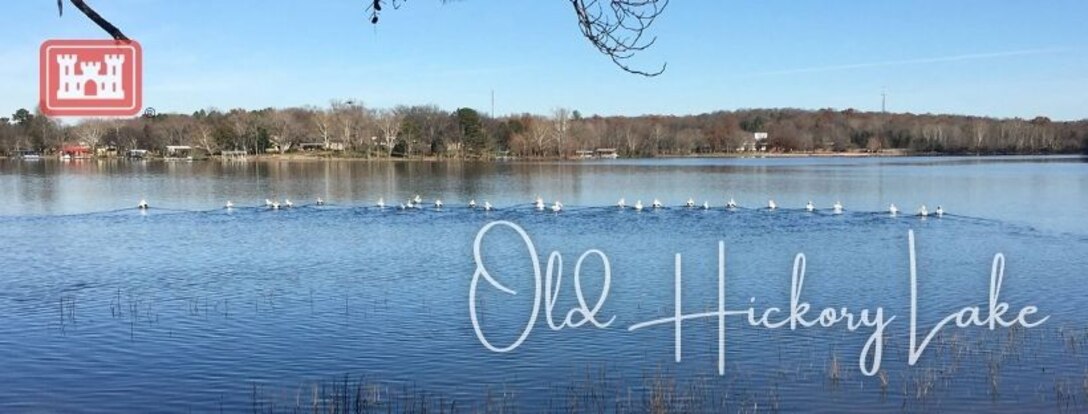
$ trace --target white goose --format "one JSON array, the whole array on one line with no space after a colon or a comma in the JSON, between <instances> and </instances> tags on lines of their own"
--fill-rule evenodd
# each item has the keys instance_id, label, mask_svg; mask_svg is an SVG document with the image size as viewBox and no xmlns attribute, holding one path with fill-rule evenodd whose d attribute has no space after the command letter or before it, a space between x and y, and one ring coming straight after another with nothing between
<instances>
[{"instance_id":1,"label":"white goose","mask_svg":"<svg viewBox=\"0 0 1088 414\"><path fill-rule=\"evenodd\" d=\"M943 217L944 213L944 212L943 208L939 205L938 205L935 211L936 214L938 218L939 218Z\"/></svg>"},{"instance_id":2,"label":"white goose","mask_svg":"<svg viewBox=\"0 0 1088 414\"><path fill-rule=\"evenodd\" d=\"M534 206L536 210L541 211L545 209L545 205L544 202L542 198L538 196L535 201Z\"/></svg>"},{"instance_id":3,"label":"white goose","mask_svg":"<svg viewBox=\"0 0 1088 414\"><path fill-rule=\"evenodd\" d=\"M380 197L376 205L379 209L384 209L386 205L383 197Z\"/></svg>"},{"instance_id":4,"label":"white goose","mask_svg":"<svg viewBox=\"0 0 1088 414\"><path fill-rule=\"evenodd\" d=\"M708 201L704 201L702 208L705 210L709 210L710 208Z\"/></svg>"},{"instance_id":5,"label":"white goose","mask_svg":"<svg viewBox=\"0 0 1088 414\"><path fill-rule=\"evenodd\" d=\"M486 211L490 211L492 210L492 206L490 202L486 201L485 201L483 205L484 210Z\"/></svg>"},{"instance_id":6,"label":"white goose","mask_svg":"<svg viewBox=\"0 0 1088 414\"><path fill-rule=\"evenodd\" d=\"M889 210L890 215L894 216L898 215L899 211L897 207L893 202L889 207L888 212Z\"/></svg>"},{"instance_id":7,"label":"white goose","mask_svg":"<svg viewBox=\"0 0 1088 414\"><path fill-rule=\"evenodd\" d=\"M276 201L272 201L270 208L273 210L279 210L281 206L278 200Z\"/></svg>"},{"instance_id":8,"label":"white goose","mask_svg":"<svg viewBox=\"0 0 1088 414\"><path fill-rule=\"evenodd\" d=\"M929 213L927 207L923 204L919 209L917 215L921 217L928 217Z\"/></svg>"},{"instance_id":9,"label":"white goose","mask_svg":"<svg viewBox=\"0 0 1088 414\"><path fill-rule=\"evenodd\" d=\"M642 211L644 207L642 202L640 201L642 200L637 200L634 206L634 209L637 211Z\"/></svg>"},{"instance_id":10,"label":"white goose","mask_svg":"<svg viewBox=\"0 0 1088 414\"><path fill-rule=\"evenodd\" d=\"M325 205L325 201L321 198L319 196L316 200L316 205L321 206Z\"/></svg>"},{"instance_id":11,"label":"white goose","mask_svg":"<svg viewBox=\"0 0 1088 414\"><path fill-rule=\"evenodd\" d=\"M271 207L273 205L273 201L270 201L272 200L266 198L265 202L265 206L267 207Z\"/></svg>"},{"instance_id":12,"label":"white goose","mask_svg":"<svg viewBox=\"0 0 1088 414\"><path fill-rule=\"evenodd\" d=\"M652 208L657 209L662 208L662 203L656 198L655 198L652 203Z\"/></svg>"},{"instance_id":13,"label":"white goose","mask_svg":"<svg viewBox=\"0 0 1088 414\"><path fill-rule=\"evenodd\" d=\"M691 208L695 206L695 201L691 198L689 198L685 204L686 207Z\"/></svg>"},{"instance_id":14,"label":"white goose","mask_svg":"<svg viewBox=\"0 0 1088 414\"><path fill-rule=\"evenodd\" d=\"M421 204L422 203L422 199L420 195L418 194L416 194L412 200L411 203L417 205Z\"/></svg>"},{"instance_id":15,"label":"white goose","mask_svg":"<svg viewBox=\"0 0 1088 414\"><path fill-rule=\"evenodd\" d=\"M225 207L227 209L233 209L234 207L233 201L227 200Z\"/></svg>"},{"instance_id":16,"label":"white goose","mask_svg":"<svg viewBox=\"0 0 1088 414\"><path fill-rule=\"evenodd\" d=\"M147 201L145 199L141 199L137 204L137 208L143 210L149 209L149 205Z\"/></svg>"},{"instance_id":17,"label":"white goose","mask_svg":"<svg viewBox=\"0 0 1088 414\"><path fill-rule=\"evenodd\" d=\"M563 204L559 201L557 199L551 207L551 211L555 213L557 213L561 211L563 207Z\"/></svg>"},{"instance_id":18,"label":"white goose","mask_svg":"<svg viewBox=\"0 0 1088 414\"><path fill-rule=\"evenodd\" d=\"M836 201L834 205L833 206L833 210L834 214L842 214L843 210L843 206L841 202L842 201Z\"/></svg>"},{"instance_id":19,"label":"white goose","mask_svg":"<svg viewBox=\"0 0 1088 414\"><path fill-rule=\"evenodd\" d=\"M815 207L812 201L811 200L807 202L806 207L805 207L808 212L813 212L815 211Z\"/></svg>"},{"instance_id":20,"label":"white goose","mask_svg":"<svg viewBox=\"0 0 1088 414\"><path fill-rule=\"evenodd\" d=\"M619 209L623 209L626 207L626 203L624 198L620 198L616 205Z\"/></svg>"},{"instance_id":21,"label":"white goose","mask_svg":"<svg viewBox=\"0 0 1088 414\"><path fill-rule=\"evenodd\" d=\"M777 205L773 199L772 199L768 201L768 209L771 210L775 210L777 209Z\"/></svg>"},{"instance_id":22,"label":"white goose","mask_svg":"<svg viewBox=\"0 0 1088 414\"><path fill-rule=\"evenodd\" d=\"M469 208L471 209L475 209L477 205L475 200L473 198L468 204Z\"/></svg>"},{"instance_id":23,"label":"white goose","mask_svg":"<svg viewBox=\"0 0 1088 414\"><path fill-rule=\"evenodd\" d=\"M434 203L434 207L437 209L441 209L442 208L444 204L440 199L436 199Z\"/></svg>"},{"instance_id":24,"label":"white goose","mask_svg":"<svg viewBox=\"0 0 1088 414\"><path fill-rule=\"evenodd\" d=\"M737 202L732 198L730 198L730 200L726 203L726 207L729 209L736 209L738 206Z\"/></svg>"},{"instance_id":25,"label":"white goose","mask_svg":"<svg viewBox=\"0 0 1088 414\"><path fill-rule=\"evenodd\" d=\"M289 199L285 199L284 204L285 207L288 208L293 208L294 206L293 202Z\"/></svg>"}]
</instances>

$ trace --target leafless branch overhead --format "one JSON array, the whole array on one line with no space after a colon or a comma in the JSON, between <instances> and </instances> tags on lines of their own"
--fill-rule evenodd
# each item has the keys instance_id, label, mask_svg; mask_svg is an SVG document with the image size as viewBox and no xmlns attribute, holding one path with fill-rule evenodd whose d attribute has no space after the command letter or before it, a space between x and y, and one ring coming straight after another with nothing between
<instances>
[{"instance_id":1,"label":"leafless branch overhead","mask_svg":"<svg viewBox=\"0 0 1088 414\"><path fill-rule=\"evenodd\" d=\"M651 77L659 75L665 71L667 63L653 71L646 71L634 68L628 64L628 60L638 52L646 49L654 44L656 37L647 37L646 34L655 20L664 12L670 0L568 0L574 9L581 32L599 52L607 56L621 69L630 73ZM372 23L377 24L383 4L389 4L396 10L408 0L367 0ZM441 0L445 3L452 0Z\"/></svg>"},{"instance_id":2,"label":"leafless branch overhead","mask_svg":"<svg viewBox=\"0 0 1088 414\"><path fill-rule=\"evenodd\" d=\"M652 24L664 11L670 0L569 0L577 16L582 34L603 54L609 57L617 66L628 72L650 77L660 75L667 68L665 63L657 71L645 71L632 68L627 62L635 53L647 49L655 43L656 37L644 37Z\"/></svg>"},{"instance_id":3,"label":"leafless branch overhead","mask_svg":"<svg viewBox=\"0 0 1088 414\"><path fill-rule=\"evenodd\" d=\"M574 9L580 29L585 38L599 51L610 58L618 67L627 72L650 77L659 75L665 71L667 63L663 63L657 70L649 71L633 68L627 61L636 54L652 46L657 38L653 36L647 36L647 32L656 19L663 13L670 0L568 0ZM117 40L129 40L120 30L100 15L82 0L68 0L84 15ZM377 24L384 4L397 9L408 0L366 0L371 24ZM63 16L63 0L57 0L58 11ZM441 0L445 3L453 0Z\"/></svg>"},{"instance_id":4,"label":"leafless branch overhead","mask_svg":"<svg viewBox=\"0 0 1088 414\"><path fill-rule=\"evenodd\" d=\"M88 18L105 31L116 40L120 40L125 41L130 40L119 29L100 15L82 0L70 0L70 2ZM63 16L63 0L57 0L58 13Z\"/></svg>"}]
</instances>

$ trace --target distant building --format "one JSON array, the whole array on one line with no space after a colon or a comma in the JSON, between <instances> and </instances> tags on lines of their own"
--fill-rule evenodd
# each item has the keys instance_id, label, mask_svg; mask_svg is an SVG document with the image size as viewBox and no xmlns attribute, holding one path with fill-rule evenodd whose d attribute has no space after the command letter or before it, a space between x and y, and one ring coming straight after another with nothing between
<instances>
[{"instance_id":1,"label":"distant building","mask_svg":"<svg viewBox=\"0 0 1088 414\"><path fill-rule=\"evenodd\" d=\"M768 145L768 133L764 132L754 132L751 138L745 139L737 149L737 152L763 152L767 151Z\"/></svg>"},{"instance_id":2,"label":"distant building","mask_svg":"<svg viewBox=\"0 0 1088 414\"><path fill-rule=\"evenodd\" d=\"M318 151L322 150L333 151L343 151L346 147L343 142L330 141L328 142L306 142L297 144L297 148L302 151Z\"/></svg>"},{"instance_id":3,"label":"distant building","mask_svg":"<svg viewBox=\"0 0 1088 414\"><path fill-rule=\"evenodd\" d=\"M193 149L191 146L183 145L167 145L166 148L166 157L172 159L193 159Z\"/></svg>"},{"instance_id":4,"label":"distant building","mask_svg":"<svg viewBox=\"0 0 1088 414\"><path fill-rule=\"evenodd\" d=\"M96 156L101 157L113 157L118 155L118 148L112 145L108 145L106 146L96 148L95 152Z\"/></svg>"},{"instance_id":5,"label":"distant building","mask_svg":"<svg viewBox=\"0 0 1088 414\"><path fill-rule=\"evenodd\" d=\"M223 150L220 154L223 160L233 160L244 161L247 156L247 152L242 150Z\"/></svg>"},{"instance_id":6,"label":"distant building","mask_svg":"<svg viewBox=\"0 0 1088 414\"><path fill-rule=\"evenodd\" d=\"M61 159L72 159L89 158L91 155L91 149L87 145L81 144L68 144L62 146L60 150Z\"/></svg>"},{"instance_id":7,"label":"distant building","mask_svg":"<svg viewBox=\"0 0 1088 414\"><path fill-rule=\"evenodd\" d=\"M595 151L598 158L605 159L616 159L619 157L618 152L616 148L599 148Z\"/></svg>"},{"instance_id":8,"label":"distant building","mask_svg":"<svg viewBox=\"0 0 1088 414\"><path fill-rule=\"evenodd\" d=\"M576 151L576 158L579 159L593 159L595 154L594 151L590 150L580 150Z\"/></svg>"},{"instance_id":9,"label":"distant building","mask_svg":"<svg viewBox=\"0 0 1088 414\"><path fill-rule=\"evenodd\" d=\"M19 158L26 160L37 160L41 159L41 155L38 151L32 150L26 150L20 149L15 152Z\"/></svg>"}]
</instances>

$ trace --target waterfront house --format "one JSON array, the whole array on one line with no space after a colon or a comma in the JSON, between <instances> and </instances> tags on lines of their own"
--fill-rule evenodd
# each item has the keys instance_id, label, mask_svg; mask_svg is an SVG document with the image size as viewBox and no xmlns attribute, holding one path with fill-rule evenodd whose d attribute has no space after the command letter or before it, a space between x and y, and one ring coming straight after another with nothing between
<instances>
[{"instance_id":1,"label":"waterfront house","mask_svg":"<svg viewBox=\"0 0 1088 414\"><path fill-rule=\"evenodd\" d=\"M597 157L603 159L616 159L619 157L617 148L597 148L596 153Z\"/></svg>"},{"instance_id":2,"label":"waterfront house","mask_svg":"<svg viewBox=\"0 0 1088 414\"><path fill-rule=\"evenodd\" d=\"M26 160L37 160L41 159L41 155L38 151L32 150L17 150L16 153L18 158Z\"/></svg>"},{"instance_id":3,"label":"waterfront house","mask_svg":"<svg viewBox=\"0 0 1088 414\"><path fill-rule=\"evenodd\" d=\"M299 143L298 148L302 151L314 151L319 150L338 151L342 151L345 149L345 145L341 142L329 141L331 142L311 142Z\"/></svg>"},{"instance_id":4,"label":"waterfront house","mask_svg":"<svg viewBox=\"0 0 1088 414\"><path fill-rule=\"evenodd\" d=\"M112 145L107 145L109 146L99 147L95 149L95 155L99 157L113 157L118 155L118 148Z\"/></svg>"},{"instance_id":5,"label":"waterfront house","mask_svg":"<svg viewBox=\"0 0 1088 414\"><path fill-rule=\"evenodd\" d=\"M60 153L61 159L79 159L90 158L91 154L91 150L86 144L66 144L61 147Z\"/></svg>"},{"instance_id":6,"label":"waterfront house","mask_svg":"<svg viewBox=\"0 0 1088 414\"><path fill-rule=\"evenodd\" d=\"M768 133L764 132L754 132L750 138L745 139L737 149L737 152L763 152L767 151L768 143Z\"/></svg>"},{"instance_id":7,"label":"waterfront house","mask_svg":"<svg viewBox=\"0 0 1088 414\"><path fill-rule=\"evenodd\" d=\"M223 150L220 154L223 160L242 161L246 160L247 156L246 151L240 150Z\"/></svg>"},{"instance_id":8,"label":"waterfront house","mask_svg":"<svg viewBox=\"0 0 1088 414\"><path fill-rule=\"evenodd\" d=\"M166 148L166 152L165 157L168 159L182 159L193 160L193 149L191 146L183 145L167 145Z\"/></svg>"}]
</instances>

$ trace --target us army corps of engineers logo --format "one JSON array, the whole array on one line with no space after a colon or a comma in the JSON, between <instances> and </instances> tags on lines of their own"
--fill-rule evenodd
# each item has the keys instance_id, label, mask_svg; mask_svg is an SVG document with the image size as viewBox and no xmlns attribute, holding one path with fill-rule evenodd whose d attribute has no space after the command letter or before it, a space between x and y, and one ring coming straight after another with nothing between
<instances>
[{"instance_id":1,"label":"us army corps of engineers logo","mask_svg":"<svg viewBox=\"0 0 1088 414\"><path fill-rule=\"evenodd\" d=\"M48 116L130 116L138 113L142 105L142 50L137 42L129 40L48 40L40 46L40 110Z\"/></svg>"}]
</instances>

